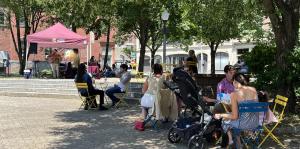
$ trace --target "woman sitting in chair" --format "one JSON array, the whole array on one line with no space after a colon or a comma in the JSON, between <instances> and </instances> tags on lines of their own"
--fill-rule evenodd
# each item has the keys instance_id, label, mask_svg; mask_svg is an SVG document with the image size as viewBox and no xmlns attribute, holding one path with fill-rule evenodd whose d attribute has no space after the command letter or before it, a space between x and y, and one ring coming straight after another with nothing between
<instances>
[{"instance_id":1,"label":"woman sitting in chair","mask_svg":"<svg viewBox=\"0 0 300 149\"><path fill-rule=\"evenodd\" d=\"M232 135L230 129L232 128L247 129L255 127L257 126L254 126L259 124L254 120L259 118L254 116L257 116L255 115L244 115L244 117L239 117L238 108L238 103L247 101L251 102L252 101L257 102L258 100L257 96L257 92L255 88L248 86L246 86L247 82L244 76L244 75L238 73L233 76L233 84L235 88L235 91L231 93L230 97L231 101L231 110L232 112L228 114L215 114L215 118L218 119L223 118L223 120L230 120L224 123L223 124L223 128L225 132L227 131L229 142L228 140L229 145L233 144ZM237 143L240 147L240 143L241 144L239 139L237 139Z\"/></svg>"},{"instance_id":2,"label":"woman sitting in chair","mask_svg":"<svg viewBox=\"0 0 300 149\"><path fill-rule=\"evenodd\" d=\"M91 76L87 73L87 69L85 64L83 63L81 63L78 67L78 71L76 76L75 78L75 82L78 83L87 83L88 87L88 92L87 94L86 90L79 90L80 94L85 97L89 95L91 96L96 95L100 95L100 99L99 110L107 110L107 108L103 106L104 102L104 91L94 88L93 83ZM85 108L86 110L88 106L88 105L86 103ZM88 99L86 100L90 100L92 99ZM97 104L98 103L94 104L97 105ZM96 103L96 100L95 101Z\"/></svg>"}]
</instances>

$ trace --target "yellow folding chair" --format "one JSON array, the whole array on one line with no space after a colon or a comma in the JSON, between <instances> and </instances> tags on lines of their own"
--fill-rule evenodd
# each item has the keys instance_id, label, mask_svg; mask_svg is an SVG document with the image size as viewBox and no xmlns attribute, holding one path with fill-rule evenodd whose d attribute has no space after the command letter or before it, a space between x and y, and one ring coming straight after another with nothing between
<instances>
[{"instance_id":1,"label":"yellow folding chair","mask_svg":"<svg viewBox=\"0 0 300 149\"><path fill-rule=\"evenodd\" d=\"M283 119L283 118L285 111L286 106L288 101L288 98L280 95L277 95L275 101L274 100L275 104L273 110L273 112L278 119L278 121L273 127L269 128L265 125L263 125L264 130L268 133L267 134L259 145L258 147L260 147L266 140L270 135L271 137L271 138L281 146L284 148L286 148L284 144L273 134L273 132L278 125L280 124ZM282 108L279 108L280 107Z\"/></svg>"},{"instance_id":2,"label":"yellow folding chair","mask_svg":"<svg viewBox=\"0 0 300 149\"><path fill-rule=\"evenodd\" d=\"M125 92L121 93L115 93L114 96L118 98L119 100L120 98L120 101L116 103L114 107L117 108L122 107L120 106L129 107L128 103L125 101L125 98L128 97L129 86L129 82L125 87Z\"/></svg>"},{"instance_id":3,"label":"yellow folding chair","mask_svg":"<svg viewBox=\"0 0 300 149\"><path fill-rule=\"evenodd\" d=\"M135 76L135 78L137 81L138 82L142 82L143 80L143 78L144 72L137 72Z\"/></svg>"},{"instance_id":4,"label":"yellow folding chair","mask_svg":"<svg viewBox=\"0 0 300 149\"><path fill-rule=\"evenodd\" d=\"M80 109L87 104L88 105L88 109L90 109L92 107L97 107L97 105L95 105L96 101L96 95L90 95L88 91L88 87L87 83L75 83L78 90L78 93L80 98L82 102L79 108ZM82 96L80 92L80 90L86 90L87 94L87 96Z\"/></svg>"}]
</instances>

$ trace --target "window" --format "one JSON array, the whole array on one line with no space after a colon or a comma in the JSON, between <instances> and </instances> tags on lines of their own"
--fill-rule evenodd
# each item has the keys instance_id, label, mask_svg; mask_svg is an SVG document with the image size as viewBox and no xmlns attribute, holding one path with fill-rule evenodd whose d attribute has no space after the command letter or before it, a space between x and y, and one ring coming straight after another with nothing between
<instances>
[{"instance_id":1,"label":"window","mask_svg":"<svg viewBox=\"0 0 300 149\"><path fill-rule=\"evenodd\" d=\"M150 66L150 57L146 55L145 54L144 61L144 66Z\"/></svg>"},{"instance_id":2,"label":"window","mask_svg":"<svg viewBox=\"0 0 300 149\"><path fill-rule=\"evenodd\" d=\"M222 52L218 52L217 54L216 52L215 61L215 68L216 72L222 73L224 69L225 66L229 64L229 54L227 53Z\"/></svg>"},{"instance_id":3,"label":"window","mask_svg":"<svg viewBox=\"0 0 300 149\"><path fill-rule=\"evenodd\" d=\"M4 26L5 24L5 16L4 12L0 10L0 26Z\"/></svg>"},{"instance_id":4,"label":"window","mask_svg":"<svg viewBox=\"0 0 300 149\"><path fill-rule=\"evenodd\" d=\"M249 52L249 48L245 48L241 49L237 49L237 54L240 55L244 54L248 52Z\"/></svg>"},{"instance_id":5,"label":"window","mask_svg":"<svg viewBox=\"0 0 300 149\"><path fill-rule=\"evenodd\" d=\"M162 59L163 58L159 55L155 55L154 59L154 63L161 63Z\"/></svg>"}]
</instances>

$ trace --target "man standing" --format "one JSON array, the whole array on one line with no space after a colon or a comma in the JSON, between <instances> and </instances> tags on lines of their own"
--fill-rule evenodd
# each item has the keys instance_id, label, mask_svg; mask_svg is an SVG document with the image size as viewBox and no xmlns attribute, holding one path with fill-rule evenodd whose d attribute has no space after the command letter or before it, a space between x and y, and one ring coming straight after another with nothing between
<instances>
[{"instance_id":1,"label":"man standing","mask_svg":"<svg viewBox=\"0 0 300 149\"><path fill-rule=\"evenodd\" d=\"M53 49L55 50L49 55L52 71L53 73L53 77L55 78L59 78L59 66L60 62L62 59L61 55L58 53L57 49Z\"/></svg>"}]
</instances>

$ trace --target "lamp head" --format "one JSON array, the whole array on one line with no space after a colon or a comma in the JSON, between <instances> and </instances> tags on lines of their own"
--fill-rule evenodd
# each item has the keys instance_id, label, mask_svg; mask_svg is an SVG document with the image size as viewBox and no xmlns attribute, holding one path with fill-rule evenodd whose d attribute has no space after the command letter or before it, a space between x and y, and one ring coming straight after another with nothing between
<instances>
[{"instance_id":1,"label":"lamp head","mask_svg":"<svg viewBox=\"0 0 300 149\"><path fill-rule=\"evenodd\" d=\"M170 15L167 10L164 10L162 13L161 17L163 21L167 21L169 19L169 15Z\"/></svg>"}]
</instances>

